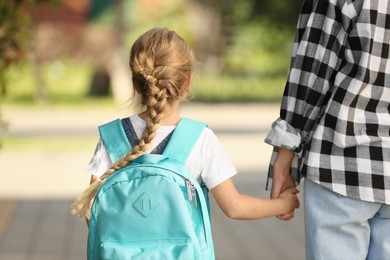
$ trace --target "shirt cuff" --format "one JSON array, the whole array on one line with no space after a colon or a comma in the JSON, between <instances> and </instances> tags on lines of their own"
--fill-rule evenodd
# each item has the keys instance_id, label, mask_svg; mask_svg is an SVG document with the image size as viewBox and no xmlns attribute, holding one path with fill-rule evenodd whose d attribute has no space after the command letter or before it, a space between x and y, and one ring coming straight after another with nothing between
<instances>
[{"instance_id":1,"label":"shirt cuff","mask_svg":"<svg viewBox=\"0 0 390 260\"><path fill-rule=\"evenodd\" d=\"M294 151L299 158L302 152L302 138L298 131L290 125L284 120L279 117L272 125L272 129L265 138L265 142L275 147L281 148L282 147Z\"/></svg>"}]
</instances>

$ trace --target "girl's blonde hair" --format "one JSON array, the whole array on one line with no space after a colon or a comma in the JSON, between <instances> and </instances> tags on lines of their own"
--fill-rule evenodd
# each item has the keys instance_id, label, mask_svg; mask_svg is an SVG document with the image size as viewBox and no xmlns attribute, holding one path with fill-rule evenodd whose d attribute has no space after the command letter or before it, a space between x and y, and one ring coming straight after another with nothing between
<instances>
[{"instance_id":1,"label":"girl's blonde hair","mask_svg":"<svg viewBox=\"0 0 390 260\"><path fill-rule=\"evenodd\" d=\"M129 64L130 63L133 84L141 96L142 103L146 106L146 111L148 115L147 126L137 145L121 159L113 164L98 180L90 185L75 201L72 205L72 213L84 217L100 186L104 183L107 178L117 170L126 166L133 160L146 152L156 134L158 128L166 110L172 102L180 99L184 92L184 88L190 78L194 64L194 57L189 47L185 41L173 31L163 28L153 28L140 36L134 43L131 49Z\"/></svg>"}]
</instances>

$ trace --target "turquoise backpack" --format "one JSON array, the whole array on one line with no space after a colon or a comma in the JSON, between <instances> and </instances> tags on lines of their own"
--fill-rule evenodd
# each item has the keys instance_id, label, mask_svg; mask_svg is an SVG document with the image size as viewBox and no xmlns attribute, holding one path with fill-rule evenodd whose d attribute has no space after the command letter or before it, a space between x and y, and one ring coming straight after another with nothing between
<instances>
[{"instance_id":1,"label":"turquoise backpack","mask_svg":"<svg viewBox=\"0 0 390 260\"><path fill-rule=\"evenodd\" d=\"M206 124L186 118L182 118L176 127L167 145L162 154L145 154L132 161L129 165L117 171L108 178L98 191L91 210L87 251L88 259L159 259L215 259L210 220L208 191L205 186L198 183L190 172L184 165L188 156ZM117 161L132 149L123 127L121 120L118 119L99 127L101 137L113 162Z\"/></svg>"}]
</instances>

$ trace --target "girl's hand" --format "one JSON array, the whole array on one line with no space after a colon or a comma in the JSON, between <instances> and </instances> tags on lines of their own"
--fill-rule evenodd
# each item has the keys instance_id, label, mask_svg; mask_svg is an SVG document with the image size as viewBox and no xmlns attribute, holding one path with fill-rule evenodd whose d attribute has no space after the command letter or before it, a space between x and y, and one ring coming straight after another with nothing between
<instances>
[{"instance_id":1,"label":"girl's hand","mask_svg":"<svg viewBox=\"0 0 390 260\"><path fill-rule=\"evenodd\" d=\"M294 210L300 207L300 203L298 197L297 198L297 193L299 193L299 190L294 187L286 189L280 194L279 199L283 200L285 209L285 216L287 217L282 218L278 217L283 220L288 220L292 218ZM292 211L292 215L291 213Z\"/></svg>"}]
</instances>

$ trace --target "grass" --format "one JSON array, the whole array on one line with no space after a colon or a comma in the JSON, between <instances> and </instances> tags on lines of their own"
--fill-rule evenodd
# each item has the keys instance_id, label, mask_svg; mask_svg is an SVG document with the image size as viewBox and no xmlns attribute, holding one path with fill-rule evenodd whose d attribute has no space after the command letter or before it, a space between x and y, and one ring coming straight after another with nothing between
<instances>
[{"instance_id":1,"label":"grass","mask_svg":"<svg viewBox=\"0 0 390 260\"><path fill-rule=\"evenodd\" d=\"M252 77L237 77L226 75L218 76L204 75L195 79L193 85L192 90L195 102L206 102L210 103L231 102L247 103L252 102L279 102L282 94L285 82L285 77L281 76L271 78L271 77L258 78Z\"/></svg>"},{"instance_id":2,"label":"grass","mask_svg":"<svg viewBox=\"0 0 390 260\"><path fill-rule=\"evenodd\" d=\"M1 140L2 144L1 149L4 150L11 151L44 152L68 151L83 150L91 151L95 146L97 141L95 137L80 137L70 136L68 137L8 137Z\"/></svg>"},{"instance_id":3,"label":"grass","mask_svg":"<svg viewBox=\"0 0 390 260\"><path fill-rule=\"evenodd\" d=\"M93 98L87 97L88 89L90 82L93 68L90 64L84 63L78 63L67 60L58 60L42 66L42 76L45 87L44 89L47 96L45 103L49 105L80 105L107 104L112 103L112 97L98 98ZM34 84L34 72L31 64L26 63L11 67L8 71L6 76L7 84L7 92L1 103L13 105L37 105L37 90Z\"/></svg>"}]
</instances>

